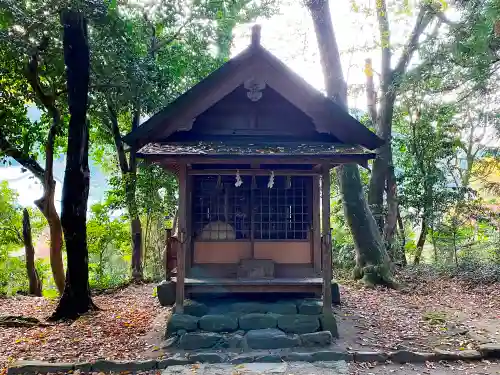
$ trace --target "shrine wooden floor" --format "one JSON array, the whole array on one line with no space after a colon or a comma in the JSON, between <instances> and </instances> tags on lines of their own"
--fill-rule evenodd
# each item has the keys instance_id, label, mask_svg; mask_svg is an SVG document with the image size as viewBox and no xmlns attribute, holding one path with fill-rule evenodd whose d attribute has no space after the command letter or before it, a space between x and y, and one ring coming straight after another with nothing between
<instances>
[{"instance_id":1,"label":"shrine wooden floor","mask_svg":"<svg viewBox=\"0 0 500 375\"><path fill-rule=\"evenodd\" d=\"M261 279L214 278L185 278L185 291L186 295L199 294L222 294L245 293L261 293L312 294L316 296L320 296L322 292L322 278L283 278ZM171 281L176 282L175 276Z\"/></svg>"}]
</instances>

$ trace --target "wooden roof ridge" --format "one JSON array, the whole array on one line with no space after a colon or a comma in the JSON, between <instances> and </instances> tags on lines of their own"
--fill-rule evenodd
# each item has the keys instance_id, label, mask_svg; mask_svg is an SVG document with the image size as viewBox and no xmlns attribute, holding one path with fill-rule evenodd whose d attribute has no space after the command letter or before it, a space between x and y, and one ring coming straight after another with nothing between
<instances>
[{"instance_id":1,"label":"wooden roof ridge","mask_svg":"<svg viewBox=\"0 0 500 375\"><path fill-rule=\"evenodd\" d=\"M332 134L346 144L359 144L371 150L378 148L384 143L381 139L330 99L317 90L275 56L260 45L260 28L254 27L250 46L216 70L150 118L135 130L123 138L127 144L139 147L167 136L182 128L196 117L218 102L249 78L256 78L260 79L312 119L318 132Z\"/></svg>"}]
</instances>

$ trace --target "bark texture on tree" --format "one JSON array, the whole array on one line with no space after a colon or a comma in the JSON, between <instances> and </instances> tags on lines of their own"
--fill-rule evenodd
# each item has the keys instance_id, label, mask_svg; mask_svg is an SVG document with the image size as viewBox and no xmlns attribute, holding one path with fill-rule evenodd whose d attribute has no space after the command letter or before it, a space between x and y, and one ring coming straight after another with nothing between
<instances>
[{"instance_id":1,"label":"bark texture on tree","mask_svg":"<svg viewBox=\"0 0 500 375\"><path fill-rule=\"evenodd\" d=\"M421 230L416 246L416 250L413 264L417 265L420 263L423 249L425 243L428 230L428 226L425 217L422 219Z\"/></svg>"},{"instance_id":2,"label":"bark texture on tree","mask_svg":"<svg viewBox=\"0 0 500 375\"><path fill-rule=\"evenodd\" d=\"M50 260L51 268L55 283L60 294L63 293L65 282L64 267L62 251L62 230L61 221L54 204L55 194L55 182L52 178L52 172L50 172L50 179L53 180L45 185L43 197L35 202L35 203L46 219L48 223L50 235ZM49 173L46 173L45 181L49 181L48 177Z\"/></svg>"},{"instance_id":3,"label":"bark texture on tree","mask_svg":"<svg viewBox=\"0 0 500 375\"><path fill-rule=\"evenodd\" d=\"M390 271L390 261L383 243L375 221L364 196L358 166L354 164L346 164L337 168L339 183L343 201L344 213L354 239L356 252L356 265L354 275L356 279L361 279L368 285L381 284L394 286ZM328 1L324 0L310 0L306 2L312 16L318 43L327 92L328 96L347 111L347 92L341 65L339 52L333 28Z\"/></svg>"},{"instance_id":4,"label":"bark texture on tree","mask_svg":"<svg viewBox=\"0 0 500 375\"><path fill-rule=\"evenodd\" d=\"M70 119L68 133L67 157L62 196L62 224L67 251L67 261L68 265L64 292L51 319L56 320L65 318L73 319L90 310L96 308L91 299L88 277L88 255L86 225L87 206L90 176L88 162L89 132L86 115L87 111L89 76L89 52L86 20L82 13L67 9L61 13L61 22L64 28L63 37L64 60L66 65L68 96Z\"/></svg>"},{"instance_id":5,"label":"bark texture on tree","mask_svg":"<svg viewBox=\"0 0 500 375\"><path fill-rule=\"evenodd\" d=\"M361 280L368 286L379 284L390 286L394 286L391 273L391 263L383 242L375 220L366 201L362 188L358 167L352 164L347 164L338 167L338 172L340 189L343 197L344 213L354 239L356 254L356 265L353 271L354 279Z\"/></svg>"},{"instance_id":6,"label":"bark texture on tree","mask_svg":"<svg viewBox=\"0 0 500 375\"><path fill-rule=\"evenodd\" d=\"M23 211L23 240L25 248L25 253L27 273L29 282L29 294L36 296L42 296L42 288L40 280L37 272L35 266L35 257L34 259L35 252L32 240L30 220L28 210L25 208Z\"/></svg>"}]
</instances>

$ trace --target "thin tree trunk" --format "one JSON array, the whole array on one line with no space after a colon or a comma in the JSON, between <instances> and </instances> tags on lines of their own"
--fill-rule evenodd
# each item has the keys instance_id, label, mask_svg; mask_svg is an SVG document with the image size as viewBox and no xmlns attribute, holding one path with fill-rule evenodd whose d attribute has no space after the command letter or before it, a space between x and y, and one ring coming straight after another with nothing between
<instances>
[{"instance_id":1,"label":"thin tree trunk","mask_svg":"<svg viewBox=\"0 0 500 375\"><path fill-rule=\"evenodd\" d=\"M397 190L396 181L394 173L394 167L391 165L388 170L387 183L387 194L386 192L387 200L387 214L385 220L384 226L383 235L384 242L391 255L394 262L401 260L396 258L393 253L397 252L394 248L394 237L396 229L397 223L398 207Z\"/></svg>"},{"instance_id":2,"label":"thin tree trunk","mask_svg":"<svg viewBox=\"0 0 500 375\"><path fill-rule=\"evenodd\" d=\"M88 195L89 191L89 172L88 159L89 137L88 121L86 117L87 111L89 76L89 52L86 20L81 13L73 10L66 9L61 14L61 22L64 28L63 37L64 60L66 65L69 109L70 117L68 133L67 158L62 196L62 225L66 244L68 265L64 292L51 319L56 320L64 318L73 319L86 312L96 308L92 301L89 285L86 221Z\"/></svg>"},{"instance_id":3,"label":"thin tree trunk","mask_svg":"<svg viewBox=\"0 0 500 375\"><path fill-rule=\"evenodd\" d=\"M25 252L27 272L29 283L29 295L42 296L42 288L40 280L37 272L35 266L35 261L34 256L35 252L34 247L32 242L31 227L29 215L28 210L25 208L23 211L23 240L25 248Z\"/></svg>"},{"instance_id":4,"label":"thin tree trunk","mask_svg":"<svg viewBox=\"0 0 500 375\"><path fill-rule=\"evenodd\" d=\"M44 45L48 45L49 39L42 39L41 43L31 56L29 62L25 71L25 75L36 97L44 106L52 119L52 124L49 131L45 145L45 169L43 175L36 175L42 183L43 189L43 196L34 202L47 220L50 231L50 262L54 280L60 294L63 292L65 280L63 259L62 252L62 229L60 219L55 207L55 189L56 185L53 174L54 148L56 138L60 130L62 120L60 112L56 104L57 95L51 94L47 94L42 86L38 75L39 65L39 54L45 49Z\"/></svg>"},{"instance_id":5,"label":"thin tree trunk","mask_svg":"<svg viewBox=\"0 0 500 375\"><path fill-rule=\"evenodd\" d=\"M422 220L421 231L416 246L416 251L413 264L414 263L416 265L420 264L423 248L425 244L427 234L428 230L428 226L425 217Z\"/></svg>"},{"instance_id":6,"label":"thin tree trunk","mask_svg":"<svg viewBox=\"0 0 500 375\"><path fill-rule=\"evenodd\" d=\"M62 253L62 229L60 219L54 206L55 184L52 172L53 161L52 160L54 139L50 134L55 134L54 125L52 125L47 142L46 147L46 153L48 156L46 160L46 169L42 168L34 159L12 146L4 134L0 131L0 149L7 155L14 159L33 174L41 183L43 188L43 196L34 202L37 207L47 220L50 232L50 259L52 272L55 282L60 294L61 294L64 288L64 269Z\"/></svg>"},{"instance_id":7,"label":"thin tree trunk","mask_svg":"<svg viewBox=\"0 0 500 375\"><path fill-rule=\"evenodd\" d=\"M438 253L436 243L435 232L433 227L431 230L431 239L433 247L434 256L434 260L436 264L438 261Z\"/></svg>"},{"instance_id":8,"label":"thin tree trunk","mask_svg":"<svg viewBox=\"0 0 500 375\"><path fill-rule=\"evenodd\" d=\"M361 279L368 285L378 284L393 285L390 269L390 261L383 243L375 221L364 196L358 166L354 164L345 164L337 168L340 188L343 198L344 213L354 239L356 251L356 266L354 274L356 279ZM328 97L334 101L347 111L347 92L342 70L338 48L336 41L330 14L328 0L310 0L306 3L311 13L317 38Z\"/></svg>"},{"instance_id":9,"label":"thin tree trunk","mask_svg":"<svg viewBox=\"0 0 500 375\"><path fill-rule=\"evenodd\" d=\"M143 266L143 270L148 268L147 267L147 258L149 255L147 251L149 246L150 246L151 240L151 221L152 219L150 214L149 211L146 215L146 223L144 231L144 236L143 251L142 258ZM153 265L154 268L154 263ZM153 261L154 262L154 258Z\"/></svg>"},{"instance_id":10,"label":"thin tree trunk","mask_svg":"<svg viewBox=\"0 0 500 375\"><path fill-rule=\"evenodd\" d=\"M136 199L137 165L136 152L135 148L130 149L129 166L129 171L126 184L126 193L129 206L129 214L131 218L132 246L132 279L136 282L143 281L142 252L142 227L139 215ZM137 104L136 107L132 124L132 131L139 126L140 114L139 106Z\"/></svg>"},{"instance_id":11,"label":"thin tree trunk","mask_svg":"<svg viewBox=\"0 0 500 375\"><path fill-rule=\"evenodd\" d=\"M54 204L55 192L55 182L53 181L45 185L43 197L35 202L35 203L46 219L48 223L50 235L50 263L54 281L60 294L62 294L64 290L65 279L63 258L62 251L62 230L61 221Z\"/></svg>"},{"instance_id":12,"label":"thin tree trunk","mask_svg":"<svg viewBox=\"0 0 500 375\"><path fill-rule=\"evenodd\" d=\"M136 199L137 162L134 147L130 151L130 157L128 161L127 160L118 124L117 116L109 99L107 103L109 116L111 123L111 129L113 136L122 177L124 181L126 204L130 219L132 246L132 260L131 265L132 275L132 279L137 282L143 280L142 249L142 228L138 211ZM140 112L136 105L132 125L132 131L138 127L140 116Z\"/></svg>"},{"instance_id":13,"label":"thin tree trunk","mask_svg":"<svg viewBox=\"0 0 500 375\"><path fill-rule=\"evenodd\" d=\"M386 228L384 224L384 192L387 180L391 180L390 169L393 164L391 146L392 120L397 93L401 80L418 45L419 38L435 16L435 11L431 12L428 6L422 5L417 16L414 26L402 53L394 69L392 69L391 36L386 0L379 0L375 3L378 22L382 58L381 62L380 105L375 123L377 135L386 142L378 149L376 158L373 164L368 195L368 202L377 222L380 232L383 233ZM392 212L388 213L388 219L392 219L396 213L394 205L390 208ZM391 229L386 233L393 235L395 230ZM389 227L394 228L396 223L391 222Z\"/></svg>"},{"instance_id":14,"label":"thin tree trunk","mask_svg":"<svg viewBox=\"0 0 500 375\"><path fill-rule=\"evenodd\" d=\"M399 207L397 209L397 221L399 230L398 231L401 242L400 248L399 249L402 266L406 267L407 265L406 255L405 250L406 241L406 237L404 225L400 212Z\"/></svg>"},{"instance_id":15,"label":"thin tree trunk","mask_svg":"<svg viewBox=\"0 0 500 375\"><path fill-rule=\"evenodd\" d=\"M455 226L453 229L453 246L454 254L455 264L458 268L458 255L457 242L456 238L457 236L457 229Z\"/></svg>"}]
</instances>

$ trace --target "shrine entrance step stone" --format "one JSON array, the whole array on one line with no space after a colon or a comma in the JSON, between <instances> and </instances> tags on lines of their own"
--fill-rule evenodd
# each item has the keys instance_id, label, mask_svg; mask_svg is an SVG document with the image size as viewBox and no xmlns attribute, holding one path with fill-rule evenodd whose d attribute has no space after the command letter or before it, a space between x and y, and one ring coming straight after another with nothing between
<instances>
[{"instance_id":1,"label":"shrine entrance step stone","mask_svg":"<svg viewBox=\"0 0 500 375\"><path fill-rule=\"evenodd\" d=\"M242 315L239 319L239 328L246 331L251 330L271 328L276 328L277 324L277 319L275 315L271 314L252 313L250 314Z\"/></svg>"},{"instance_id":2,"label":"shrine entrance step stone","mask_svg":"<svg viewBox=\"0 0 500 375\"><path fill-rule=\"evenodd\" d=\"M241 261L238 267L237 274L237 278L242 279L268 279L274 278L275 272L274 266L274 262L270 260L247 259Z\"/></svg>"},{"instance_id":3,"label":"shrine entrance step stone","mask_svg":"<svg viewBox=\"0 0 500 375\"><path fill-rule=\"evenodd\" d=\"M245 336L246 345L252 349L270 349L291 348L296 347L300 345L300 339L298 335L287 335L282 331L277 329L269 328L268 329L252 330L248 332Z\"/></svg>"},{"instance_id":4,"label":"shrine entrance step stone","mask_svg":"<svg viewBox=\"0 0 500 375\"><path fill-rule=\"evenodd\" d=\"M278 318L278 328L285 332L290 333L302 334L315 332L319 330L320 324L318 316L312 315L303 315L297 314L295 315L283 315Z\"/></svg>"}]
</instances>

